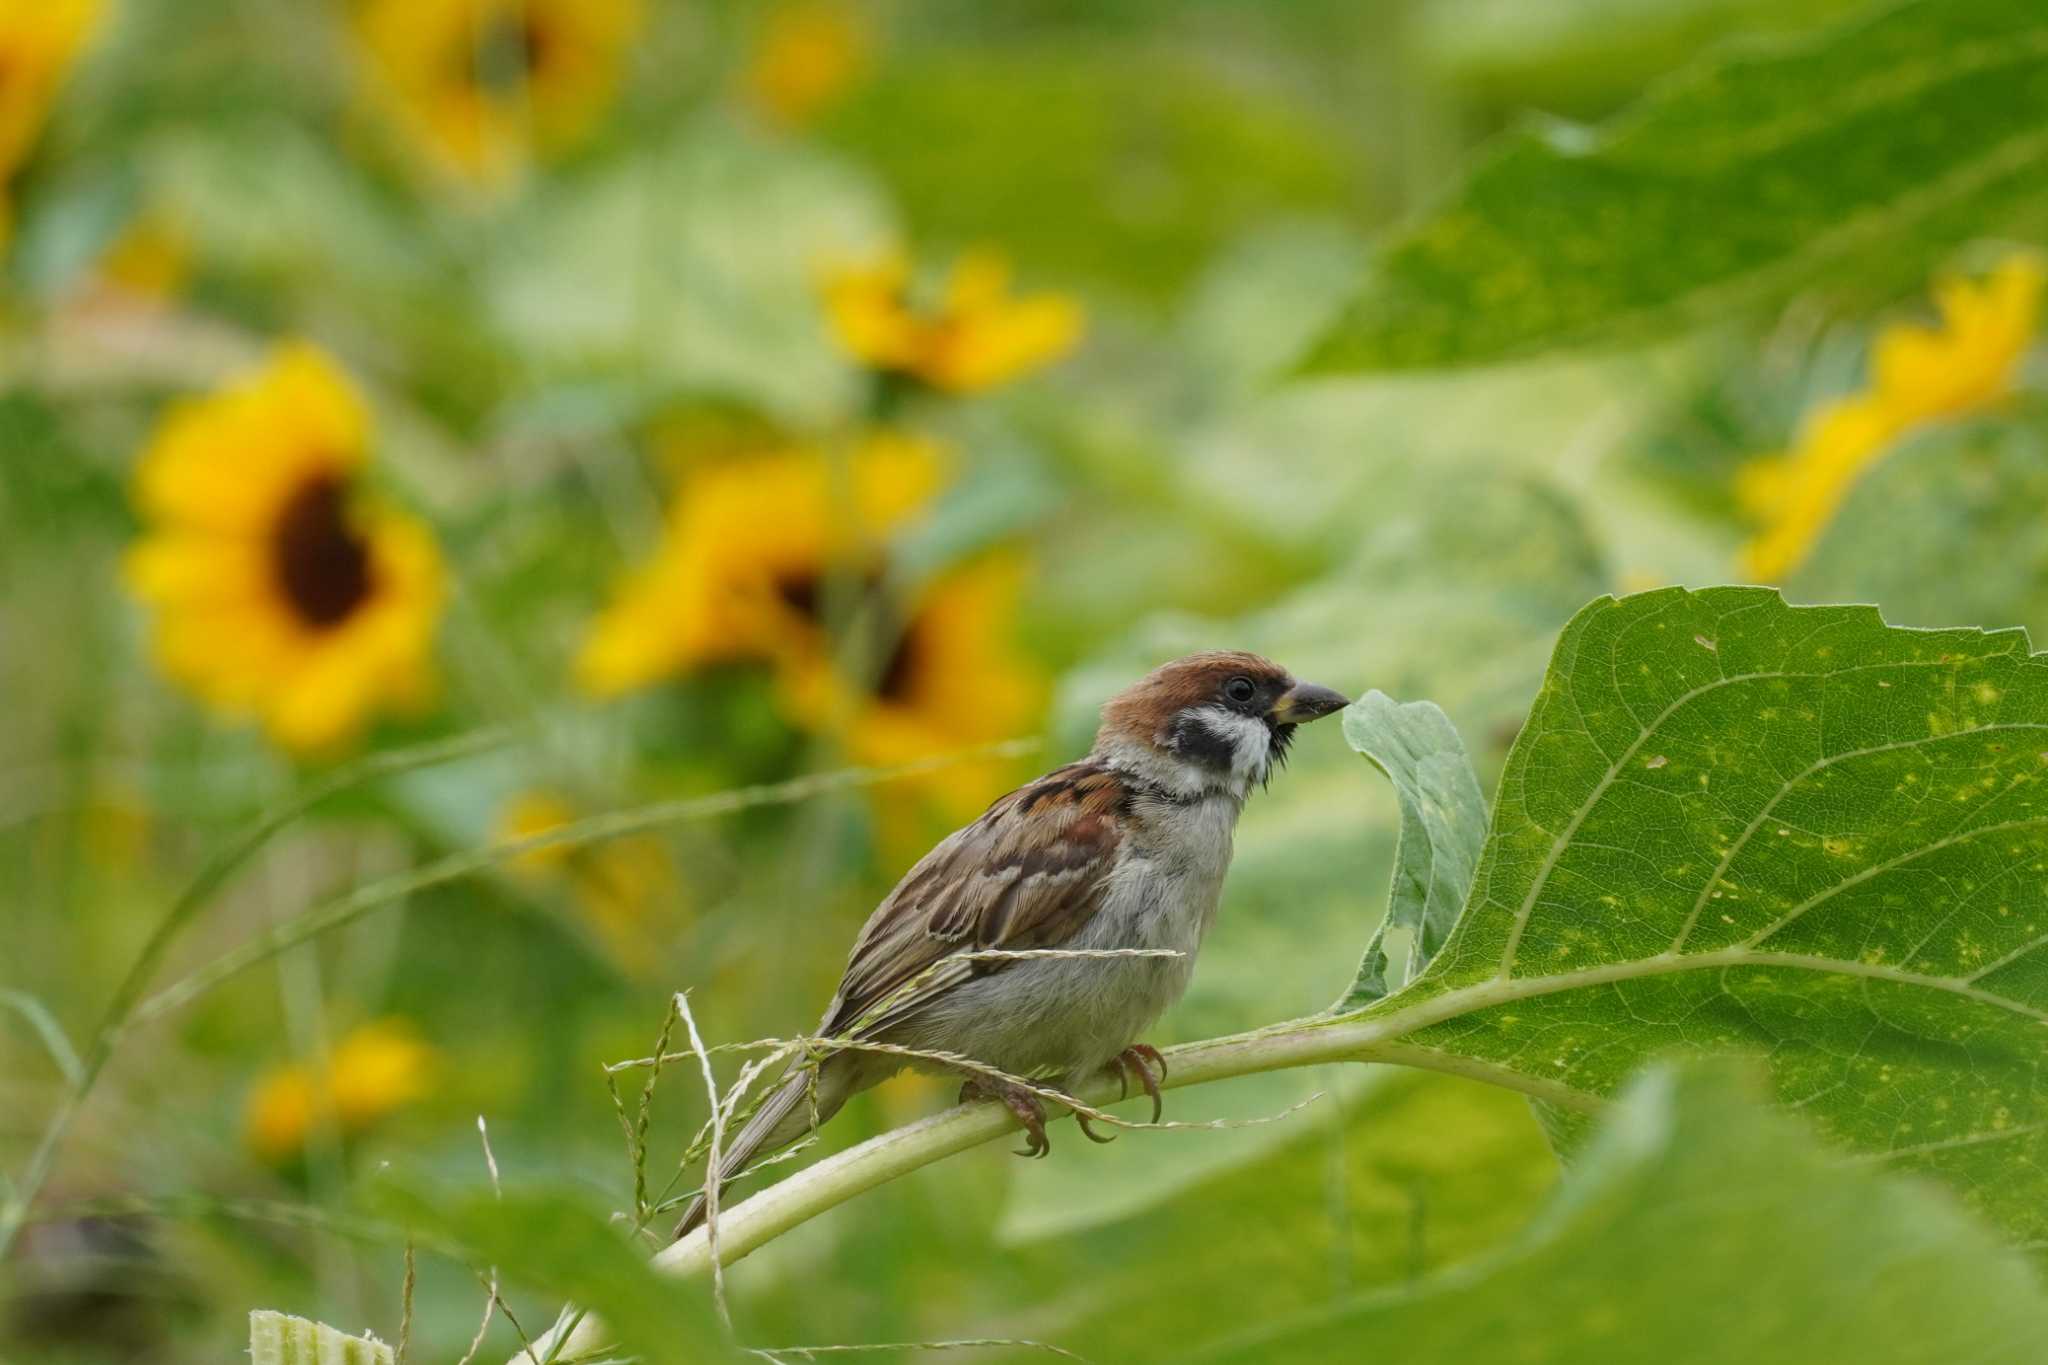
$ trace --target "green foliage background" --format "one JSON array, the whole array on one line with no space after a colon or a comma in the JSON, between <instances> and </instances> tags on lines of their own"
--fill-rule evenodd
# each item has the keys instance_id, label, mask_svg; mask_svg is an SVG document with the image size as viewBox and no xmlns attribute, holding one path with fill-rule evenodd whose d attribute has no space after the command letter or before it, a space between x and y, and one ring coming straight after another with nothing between
<instances>
[{"instance_id":1,"label":"green foliage background","mask_svg":"<svg viewBox=\"0 0 2048 1365\"><path fill-rule=\"evenodd\" d=\"M1102 1362L1201 1359L1597 1360L2024 1359L2040 1337L2041 990L2019 958L1996 1022L1950 990L1875 981L1871 958L1946 981L1931 904L2006 878L2029 914L2036 835L1890 873L1924 844L2028 819L2019 783L1931 809L1886 803L1901 773L2030 775L2037 742L1983 748L2048 704L2018 628L2048 629L2039 353L2008 401L1917 433L1859 480L1786 596L1877 605L1892 625L1983 628L1905 636L1865 609L1802 615L1762 592L1650 593L1736 580L1735 470L1790 443L1804 411L1855 387L1876 328L1927 311L1929 281L2046 240L2048 17L2022 0L1766 5L1734 0L1418 0L1394 4L1067 3L865 7L869 68L810 124L772 127L737 93L765 8L652 0L611 113L585 144L485 197L421 174L362 98L341 5L131 0L78 71L13 185L0 362L0 1171L16 1182L127 965L211 851L323 775L208 717L149 667L143 614L119 587L134 458L168 399L209 387L275 337L315 337L363 382L378 417L378 477L434 527L458 585L441 635L442 696L425 716L378 729L370 753L508 725L513 743L347 790L269 843L174 946L159 988L351 888L487 842L508 799L545 785L599 812L841 767L781 720L761 674L726 670L603 706L576 694L568 659L618 571L651 546L676 472L661 447L678 423L833 434L872 410L874 381L833 346L812 287L819 257L901 238L929 263L984 242L1086 307L1088 340L1068 362L1008 389L920 410L960 453L960 475L905 556L936 567L1001 543L1032 565L1013 633L1051 683L1040 766L1082 750L1102 698L1158 660L1201 646L1251 647L1344 691L1403 700L1303 733L1291 766L1247 808L1222 919L1162 1045L1345 1006L1367 1024L1485 984L1505 949L1614 967L1614 980L1429 1022L1415 1044L1556 1101L1620 1095L1603 1125L1469 1077L1376 1066L1279 1073L1174 1094L1173 1118L1257 1118L1325 1093L1283 1122L1086 1144L1064 1127L1043 1164L982 1149L889 1184L762 1249L727 1275L737 1340L751 1346L1029 1338ZM854 929L904 866L882 786L662 826L678 889L624 955L562 889L490 872L425 888L241 973L122 1037L0 1274L0 1357L33 1361L215 1360L240 1349L252 1307L399 1334L403 1222L422 1239L410 1330L417 1359L458 1359L484 1305L473 1265L500 1264L528 1332L572 1296L673 1360L724 1349L703 1290L662 1287L606 1231L634 1183L600 1067L646 1053L678 988L713 1042L790 1035L828 998ZM431 1092L370 1131L276 1167L247 1150L242 1109L263 1076L371 1018L406 1017L443 1059ZM1855 892L1800 923L1798 951L1863 975L1628 971L1670 949L1669 908L1746 886L1793 906L1824 886L1851 836ZM191 272L159 306L111 309L96 289L103 252L143 208L183 226ZM647 1168L660 1185L705 1109L681 1067L653 1095ZM943 1105L948 1091L905 1083L856 1101L823 1139L832 1150ZM1799 674L1798 691L1665 714L1718 673ZM1852 748L1936 751L1814 791L1793 775ZM1409 990L1405 932L1465 900L1473 911ZM1392 968L1358 980L1393 884ZM1748 822L1784 819L1750 856L1705 876ZM476 1116L484 1114L507 1191L489 1196ZM1671 1050L1750 1053L1752 1066L1667 1063ZM1882 704L1849 683L1880 667L1900 670ZM1725 806L1692 798L1705 768L1737 792ZM1467 799L1497 807L1483 855ZM1667 760L1615 782L1615 753ZM501 1317L482 1359L517 1346Z\"/></svg>"}]
</instances>

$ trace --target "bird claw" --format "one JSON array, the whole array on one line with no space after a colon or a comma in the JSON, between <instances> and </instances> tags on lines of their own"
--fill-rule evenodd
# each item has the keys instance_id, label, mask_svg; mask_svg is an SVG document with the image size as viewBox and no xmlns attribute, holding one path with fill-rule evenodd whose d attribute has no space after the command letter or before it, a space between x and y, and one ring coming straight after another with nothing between
<instances>
[{"instance_id":1,"label":"bird claw","mask_svg":"<svg viewBox=\"0 0 2048 1365\"><path fill-rule=\"evenodd\" d=\"M1077 1126L1090 1141L1100 1144L1107 1144L1115 1140L1116 1134L1100 1135L1091 1127L1088 1113L1077 1107L1072 1110Z\"/></svg>"},{"instance_id":2,"label":"bird claw","mask_svg":"<svg viewBox=\"0 0 2048 1365\"><path fill-rule=\"evenodd\" d=\"M1040 1159L1050 1152L1050 1144L1045 1131L1046 1116L1043 1105L1031 1091L1014 1083L975 1076L964 1082L960 1094L961 1102L990 1099L999 1100L1026 1130L1027 1147L1015 1150L1017 1155Z\"/></svg>"},{"instance_id":3,"label":"bird claw","mask_svg":"<svg viewBox=\"0 0 2048 1365\"><path fill-rule=\"evenodd\" d=\"M1163 1100L1160 1085L1168 1071L1166 1060L1157 1048L1147 1044L1135 1044L1120 1053L1110 1063L1118 1076L1122 1090L1121 1098L1128 1094L1128 1080L1134 1075L1144 1091L1152 1100L1153 1110L1151 1122L1157 1125L1163 1113ZM1157 1066L1157 1076L1151 1069Z\"/></svg>"}]
</instances>

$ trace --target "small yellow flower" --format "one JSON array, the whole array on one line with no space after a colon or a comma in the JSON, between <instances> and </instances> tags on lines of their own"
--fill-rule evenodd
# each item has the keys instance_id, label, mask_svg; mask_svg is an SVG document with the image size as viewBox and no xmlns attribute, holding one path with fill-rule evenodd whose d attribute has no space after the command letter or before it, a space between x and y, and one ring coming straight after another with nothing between
<instances>
[{"instance_id":1,"label":"small yellow flower","mask_svg":"<svg viewBox=\"0 0 2048 1365\"><path fill-rule=\"evenodd\" d=\"M631 573L594 624L577 659L577 681L593 696L611 697L711 663L779 658L822 648L820 617L826 598L843 587L862 588L878 574L887 539L922 514L942 483L940 450L928 440L895 432L869 435L843 464L817 449L793 449L704 466L687 479L671 510L662 542L649 561Z\"/></svg>"},{"instance_id":2,"label":"small yellow flower","mask_svg":"<svg viewBox=\"0 0 2048 1365\"><path fill-rule=\"evenodd\" d=\"M251 1150L267 1161L283 1161L302 1153L317 1118L330 1113L340 1134L351 1137L368 1130L390 1114L426 1096L438 1070L438 1055L405 1021L388 1018L356 1028L336 1046L324 1071L303 1063L286 1064L265 1075L251 1092L245 1112L245 1135Z\"/></svg>"},{"instance_id":3,"label":"small yellow flower","mask_svg":"<svg viewBox=\"0 0 2048 1365\"><path fill-rule=\"evenodd\" d=\"M425 526L376 502L357 487L367 457L368 416L354 388L321 352L303 344L281 347L265 365L214 395L178 404L161 422L135 472L135 497L148 529L129 554L125 573L131 592L156 610L155 654L162 669L223 716L260 719L276 742L299 753L325 749L349 738L380 706L417 703L429 688L429 652L444 593L439 553Z\"/></svg>"},{"instance_id":4,"label":"small yellow flower","mask_svg":"<svg viewBox=\"0 0 2048 1365\"><path fill-rule=\"evenodd\" d=\"M441 165L478 184L497 185L516 177L532 151L551 156L569 149L589 135L613 103L627 56L642 24L641 0L367 0L356 21L362 44L396 116Z\"/></svg>"},{"instance_id":5,"label":"small yellow flower","mask_svg":"<svg viewBox=\"0 0 2048 1365\"><path fill-rule=\"evenodd\" d=\"M870 37L860 11L843 0L784 0L769 12L743 76L747 101L772 123L792 127L808 124L825 109L839 100L867 69Z\"/></svg>"},{"instance_id":6,"label":"small yellow flower","mask_svg":"<svg viewBox=\"0 0 2048 1365\"><path fill-rule=\"evenodd\" d=\"M24 161L42 129L64 79L95 32L104 14L104 0L0 0L0 187L4 187ZM0 244L4 244L9 224L5 204L0 202Z\"/></svg>"},{"instance_id":7,"label":"small yellow flower","mask_svg":"<svg viewBox=\"0 0 2048 1365\"><path fill-rule=\"evenodd\" d=\"M1743 570L1761 582L1779 582L1806 559L1858 478L1906 434L1926 423L1988 407L2008 391L2018 362L2036 329L2044 276L2041 261L2028 255L2005 260L1984 282L1950 280L1937 290L1940 326L1898 323L1881 330L1872 348L1871 381L1867 390L1821 405L1806 417L1791 452L1753 462L1737 474L1737 497L1762 527L1742 551Z\"/></svg>"},{"instance_id":8,"label":"small yellow flower","mask_svg":"<svg viewBox=\"0 0 2048 1365\"><path fill-rule=\"evenodd\" d=\"M508 871L537 886L564 885L622 966L637 967L652 961L646 932L651 921L681 901L672 861L658 838L640 834L577 847L558 845L524 853L507 862ZM519 795L502 810L494 833L497 842L520 840L558 828L579 817L575 807L555 793L536 789Z\"/></svg>"},{"instance_id":9,"label":"small yellow flower","mask_svg":"<svg viewBox=\"0 0 2048 1365\"><path fill-rule=\"evenodd\" d=\"M996 387L1060 359L1075 347L1083 331L1083 314L1077 301L1063 294L1012 295L1010 266L1001 255L984 250L964 254L954 265L938 298L926 307L913 297L909 262L898 253L860 267L829 272L820 286L827 317L837 341L851 356L878 371L902 375L949 393L972 393Z\"/></svg>"}]
</instances>

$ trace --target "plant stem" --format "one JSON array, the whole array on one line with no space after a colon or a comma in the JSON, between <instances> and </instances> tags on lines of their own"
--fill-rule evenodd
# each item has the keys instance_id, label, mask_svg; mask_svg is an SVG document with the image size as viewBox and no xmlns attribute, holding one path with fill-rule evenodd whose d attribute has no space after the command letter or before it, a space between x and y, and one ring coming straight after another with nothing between
<instances>
[{"instance_id":1,"label":"plant stem","mask_svg":"<svg viewBox=\"0 0 2048 1365\"><path fill-rule=\"evenodd\" d=\"M1389 1062L1466 1076L1581 1109L1596 1108L1598 1101L1580 1091L1400 1040L1403 1034L1427 1021L1426 1006L1340 1022L1322 1016L1170 1049L1166 1088L1189 1087L1267 1071L1343 1062ZM719 1213L719 1261L726 1266L814 1217L892 1179L1014 1131L1015 1121L998 1105L968 1103L883 1134L820 1161ZM593 1316L571 1317L511 1360L508 1365L533 1365L544 1359L572 1360L605 1342L606 1330ZM655 1268L680 1279L704 1273L712 1264L707 1227L702 1227L654 1256ZM1078 1096L1085 1103L1100 1105L1116 1101L1108 1081Z\"/></svg>"}]
</instances>

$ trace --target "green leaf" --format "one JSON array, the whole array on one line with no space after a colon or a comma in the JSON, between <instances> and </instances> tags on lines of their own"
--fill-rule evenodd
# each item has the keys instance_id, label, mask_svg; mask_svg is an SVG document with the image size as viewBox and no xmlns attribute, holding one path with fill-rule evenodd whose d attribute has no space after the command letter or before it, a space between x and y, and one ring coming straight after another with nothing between
<instances>
[{"instance_id":1,"label":"green leaf","mask_svg":"<svg viewBox=\"0 0 2048 1365\"><path fill-rule=\"evenodd\" d=\"M619 373L644 383L657 395L675 391L717 394L747 402L783 423L812 427L845 417L863 396L859 380L828 337L816 293L819 270L869 258L895 234L887 210L859 172L812 149L749 135L708 119L642 145L615 162L548 186L511 226L485 266L490 312L508 340L552 379Z\"/></svg>"},{"instance_id":2,"label":"green leaf","mask_svg":"<svg viewBox=\"0 0 2048 1365\"><path fill-rule=\"evenodd\" d=\"M2038 1360L2048 1307L2028 1267L1933 1188L1838 1164L1793 1123L1757 1104L1733 1067L1656 1068L1630 1087L1548 1207L1501 1253L1438 1275L1414 1288L1363 1296L1278 1329L1263 1328L1200 1360L1273 1363L1397 1359L1405 1365L1508 1359L1524 1364L1659 1361L1667 1364L1850 1360L1866 1365L1952 1360L1992 1364Z\"/></svg>"},{"instance_id":3,"label":"green leaf","mask_svg":"<svg viewBox=\"0 0 2048 1365\"><path fill-rule=\"evenodd\" d=\"M1919 624L1962 620L2027 627L2037 635L2048 632L2048 523L2038 513L2048 496L2048 410L2037 399L2012 414L1929 429L1888 454L1854 486L1811 557L1794 575L1788 589L1807 601L1871 601L1894 623Z\"/></svg>"},{"instance_id":4,"label":"green leaf","mask_svg":"<svg viewBox=\"0 0 2048 1365\"><path fill-rule=\"evenodd\" d=\"M1230 1169L1207 1171L1153 1207L1051 1234L1014 1252L994 1284L967 1289L997 1315L1020 1301L1043 1305L1046 1322L1032 1333L1100 1362L1183 1361L1193 1346L1238 1330L1248 1321L1280 1321L1370 1288L1398 1286L1502 1247L1535 1215L1556 1184L1557 1169L1520 1098L1483 1085L1399 1067L1336 1068L1366 1081L1352 1096L1332 1095L1281 1123L1246 1131L1266 1134L1262 1152ZM1009 1162L1020 1190L1086 1193L1115 1200L1117 1174L1128 1178L1172 1148L1206 1146L1218 1133L1130 1134L1075 1161ZM1059 1168L1107 1168L1108 1175L1059 1176ZM1211 1086L1174 1094L1183 1107Z\"/></svg>"},{"instance_id":5,"label":"green leaf","mask_svg":"<svg viewBox=\"0 0 2048 1365\"><path fill-rule=\"evenodd\" d=\"M1926 0L1794 44L1709 60L1602 129L1532 128L1505 139L1443 206L1383 252L1355 303L1323 340L1310 365L1324 370L1471 363L1580 343L1654 334L1780 299L1826 280L1877 293L1911 283L1957 243L2039 219L2048 155L2048 11L2028 0Z\"/></svg>"},{"instance_id":6,"label":"green leaf","mask_svg":"<svg viewBox=\"0 0 2048 1365\"><path fill-rule=\"evenodd\" d=\"M1893 1166L1937 1176L2020 1240L2048 1235L2048 877L2048 658L2030 655L2022 631L1892 629L1870 607L1790 607L1769 589L1715 588L1599 600L1580 612L1559 640L1544 687L1508 761L1470 903L1445 949L1411 988L1354 1014L1466 1071L1489 1069L1535 1093L1607 1095L1649 1055L1669 1048L1754 1051L1767 1055L1775 1088L1835 1142Z\"/></svg>"},{"instance_id":7,"label":"green leaf","mask_svg":"<svg viewBox=\"0 0 2048 1365\"><path fill-rule=\"evenodd\" d=\"M694 1365L731 1358L712 1315L704 1287L665 1280L606 1217L566 1190L506 1188L501 1197L488 1189L453 1191L412 1185L393 1178L380 1182L373 1195L379 1213L419 1236L425 1244L479 1266L495 1266L506 1278L565 1297L599 1316L618 1343L652 1365Z\"/></svg>"},{"instance_id":8,"label":"green leaf","mask_svg":"<svg viewBox=\"0 0 2048 1365\"><path fill-rule=\"evenodd\" d=\"M1093 42L1084 47L1012 42L998 46L935 49L897 57L884 80L872 82L827 122L826 137L876 170L901 202L918 238L956 247L986 240L1015 253L1031 284L1094 279L1155 297L1171 296L1233 235L1282 213L1311 213L1348 207L1358 195L1336 128L1323 125L1310 105L1249 81L1222 79L1212 67L1151 48ZM1150 78L1133 81L1134 64L1143 64Z\"/></svg>"},{"instance_id":9,"label":"green leaf","mask_svg":"<svg viewBox=\"0 0 2048 1365\"><path fill-rule=\"evenodd\" d=\"M1862 0L1625 0L1551 0L1539 6L1512 0L1441 0L1416 12L1417 43L1427 64L1451 85L1491 103L1572 113L1609 107L1639 92L1646 82L1684 64L1702 50L1737 33L1746 39L1807 29L1863 7Z\"/></svg>"},{"instance_id":10,"label":"green leaf","mask_svg":"<svg viewBox=\"0 0 2048 1365\"><path fill-rule=\"evenodd\" d=\"M1367 947L1357 980L1341 1008L1374 1001L1417 977L1450 934L1465 903L1486 831L1486 804L1460 736L1443 711L1430 701L1400 704L1375 689L1350 706L1342 716L1345 740L1390 778L1402 813L1389 911ZM1391 931L1401 962L1391 963L1386 942Z\"/></svg>"},{"instance_id":11,"label":"green leaf","mask_svg":"<svg viewBox=\"0 0 2048 1365\"><path fill-rule=\"evenodd\" d=\"M371 1337L350 1337L326 1325L268 1310L256 1310L249 1315L251 1365L394 1365L394 1348Z\"/></svg>"}]
</instances>

